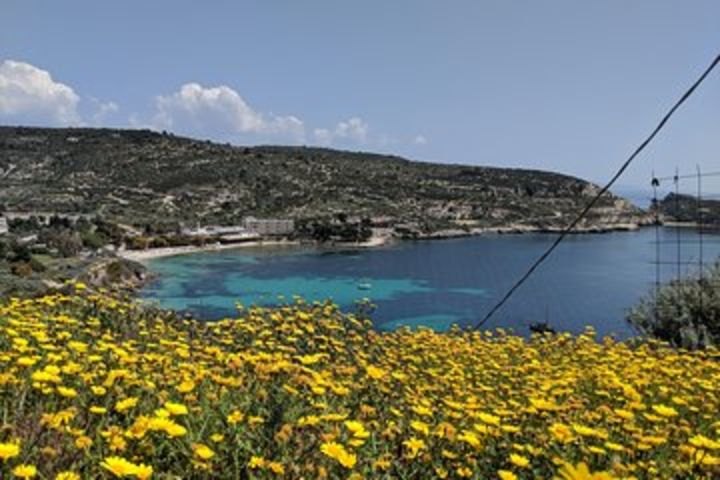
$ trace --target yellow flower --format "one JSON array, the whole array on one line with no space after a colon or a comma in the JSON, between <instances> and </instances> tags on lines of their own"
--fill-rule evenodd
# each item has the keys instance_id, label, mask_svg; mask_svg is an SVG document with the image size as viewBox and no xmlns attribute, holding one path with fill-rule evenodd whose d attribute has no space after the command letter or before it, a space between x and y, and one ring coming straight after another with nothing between
<instances>
[{"instance_id":1,"label":"yellow flower","mask_svg":"<svg viewBox=\"0 0 720 480\"><path fill-rule=\"evenodd\" d=\"M147 480L151 478L153 473L153 467L144 464L136 465L135 473L134 473L137 480Z\"/></svg>"},{"instance_id":2,"label":"yellow flower","mask_svg":"<svg viewBox=\"0 0 720 480\"><path fill-rule=\"evenodd\" d=\"M470 468L466 467L459 467L456 469L456 473L459 477L464 478L468 478L472 476L473 472Z\"/></svg>"},{"instance_id":3,"label":"yellow flower","mask_svg":"<svg viewBox=\"0 0 720 480\"><path fill-rule=\"evenodd\" d=\"M720 466L720 457L715 456L708 454L701 456L700 463L703 465L712 467L719 466Z\"/></svg>"},{"instance_id":4,"label":"yellow flower","mask_svg":"<svg viewBox=\"0 0 720 480\"><path fill-rule=\"evenodd\" d=\"M421 416L424 416L431 417L433 414L432 410L424 406L414 406L410 408L412 409L412 411Z\"/></svg>"},{"instance_id":5,"label":"yellow flower","mask_svg":"<svg viewBox=\"0 0 720 480\"><path fill-rule=\"evenodd\" d=\"M480 440L477 435L473 432L469 431L464 431L456 438L459 440L469 444L470 445L475 448L479 448L481 444Z\"/></svg>"},{"instance_id":6,"label":"yellow flower","mask_svg":"<svg viewBox=\"0 0 720 480\"><path fill-rule=\"evenodd\" d=\"M164 430L169 436L173 437L177 437L184 436L187 432L186 428L178 424L174 423L170 423Z\"/></svg>"},{"instance_id":7,"label":"yellow flower","mask_svg":"<svg viewBox=\"0 0 720 480\"><path fill-rule=\"evenodd\" d=\"M270 462L268 465L268 469L272 471L274 473L278 475L282 475L285 473L285 469L283 465L281 463L275 462Z\"/></svg>"},{"instance_id":8,"label":"yellow flower","mask_svg":"<svg viewBox=\"0 0 720 480\"><path fill-rule=\"evenodd\" d=\"M175 416L186 415L188 414L188 410L186 406L178 403L166 402L164 405L164 407L170 414Z\"/></svg>"},{"instance_id":9,"label":"yellow flower","mask_svg":"<svg viewBox=\"0 0 720 480\"><path fill-rule=\"evenodd\" d=\"M575 432L581 436L594 437L602 439L607 439L608 435L605 431L597 429L593 429L593 428L578 424L573 424L572 427Z\"/></svg>"},{"instance_id":10,"label":"yellow flower","mask_svg":"<svg viewBox=\"0 0 720 480\"><path fill-rule=\"evenodd\" d=\"M695 435L688 440L690 444L698 448L710 450L715 450L720 449L720 441L715 441L702 435Z\"/></svg>"},{"instance_id":11,"label":"yellow flower","mask_svg":"<svg viewBox=\"0 0 720 480\"><path fill-rule=\"evenodd\" d=\"M32 366L38 362L37 358L28 357L24 356L17 359L16 363L21 366L25 367Z\"/></svg>"},{"instance_id":12,"label":"yellow flower","mask_svg":"<svg viewBox=\"0 0 720 480\"><path fill-rule=\"evenodd\" d=\"M478 418L483 422L490 425L495 426L500 426L500 417L486 413L481 412L479 413L478 414Z\"/></svg>"},{"instance_id":13,"label":"yellow flower","mask_svg":"<svg viewBox=\"0 0 720 480\"><path fill-rule=\"evenodd\" d=\"M79 449L85 449L91 446L93 442L91 438L87 436L83 435L75 439L75 446Z\"/></svg>"},{"instance_id":14,"label":"yellow flower","mask_svg":"<svg viewBox=\"0 0 720 480\"><path fill-rule=\"evenodd\" d=\"M562 423L555 422L548 429L549 431L555 439L562 443L568 443L572 441L576 437L574 437L572 429L568 426Z\"/></svg>"},{"instance_id":15,"label":"yellow flower","mask_svg":"<svg viewBox=\"0 0 720 480\"><path fill-rule=\"evenodd\" d=\"M196 385L193 381L189 380L185 380L179 384L177 388L178 392L183 393L188 393L194 390Z\"/></svg>"},{"instance_id":16,"label":"yellow flower","mask_svg":"<svg viewBox=\"0 0 720 480\"><path fill-rule=\"evenodd\" d=\"M614 409L614 413L621 418L625 420L631 420L634 418L634 414L630 411L622 409Z\"/></svg>"},{"instance_id":17,"label":"yellow flower","mask_svg":"<svg viewBox=\"0 0 720 480\"><path fill-rule=\"evenodd\" d=\"M55 480L81 480L81 477L77 474L73 472L69 471L59 472L55 477Z\"/></svg>"},{"instance_id":18,"label":"yellow flower","mask_svg":"<svg viewBox=\"0 0 720 480\"><path fill-rule=\"evenodd\" d=\"M366 372L369 377L373 379L378 380L384 378L387 374L383 369L370 365L366 367Z\"/></svg>"},{"instance_id":19,"label":"yellow flower","mask_svg":"<svg viewBox=\"0 0 720 480\"><path fill-rule=\"evenodd\" d=\"M606 441L605 443L604 441L604 446L608 449L617 452L621 452L625 451L625 448L620 444L608 441Z\"/></svg>"},{"instance_id":20,"label":"yellow flower","mask_svg":"<svg viewBox=\"0 0 720 480\"><path fill-rule=\"evenodd\" d=\"M616 480L614 476L607 472L591 472L585 463L582 462L574 466L568 463L564 464L562 469L559 471L560 477L555 477L564 480Z\"/></svg>"},{"instance_id":21,"label":"yellow flower","mask_svg":"<svg viewBox=\"0 0 720 480\"><path fill-rule=\"evenodd\" d=\"M252 456L248 464L248 468L253 469L264 468L266 462L264 458L257 456Z\"/></svg>"},{"instance_id":22,"label":"yellow flower","mask_svg":"<svg viewBox=\"0 0 720 480\"><path fill-rule=\"evenodd\" d=\"M430 434L430 429L429 425L424 422L416 420L410 422L410 427L414 430L426 436Z\"/></svg>"},{"instance_id":23,"label":"yellow flower","mask_svg":"<svg viewBox=\"0 0 720 480\"><path fill-rule=\"evenodd\" d=\"M498 470L498 476L500 480L516 480L519 478L512 471L504 470Z\"/></svg>"},{"instance_id":24,"label":"yellow flower","mask_svg":"<svg viewBox=\"0 0 720 480\"><path fill-rule=\"evenodd\" d=\"M244 418L244 414L239 411L235 410L229 416L228 414L227 420L229 424L233 425L242 422Z\"/></svg>"},{"instance_id":25,"label":"yellow flower","mask_svg":"<svg viewBox=\"0 0 720 480\"><path fill-rule=\"evenodd\" d=\"M510 454L509 459L510 463L517 466L522 468L526 468L530 463L529 459L521 455L515 454Z\"/></svg>"},{"instance_id":26,"label":"yellow flower","mask_svg":"<svg viewBox=\"0 0 720 480\"><path fill-rule=\"evenodd\" d=\"M410 451L409 458L415 458L420 450L426 448L426 444L422 439L418 439L414 437L410 438L410 439L403 441L403 445Z\"/></svg>"},{"instance_id":27,"label":"yellow flower","mask_svg":"<svg viewBox=\"0 0 720 480\"><path fill-rule=\"evenodd\" d=\"M205 461L210 459L215 456L215 452L207 446L203 444L192 444L193 450L196 456Z\"/></svg>"},{"instance_id":28,"label":"yellow flower","mask_svg":"<svg viewBox=\"0 0 720 480\"><path fill-rule=\"evenodd\" d=\"M115 410L119 412L123 412L130 409L135 407L138 402L138 398L134 397L130 397L125 399L118 401L115 406Z\"/></svg>"},{"instance_id":29,"label":"yellow flower","mask_svg":"<svg viewBox=\"0 0 720 480\"><path fill-rule=\"evenodd\" d=\"M357 459L355 454L350 454L343 445L335 442L326 442L321 445L320 449L323 454L338 461L343 466L347 468L352 468L355 464Z\"/></svg>"},{"instance_id":30,"label":"yellow flower","mask_svg":"<svg viewBox=\"0 0 720 480\"><path fill-rule=\"evenodd\" d=\"M94 395L98 396L102 396L106 394L107 390L105 387L99 386L90 386L91 390Z\"/></svg>"},{"instance_id":31,"label":"yellow flower","mask_svg":"<svg viewBox=\"0 0 720 480\"><path fill-rule=\"evenodd\" d=\"M114 457L107 457L100 465L117 477L133 476L137 470L137 465L136 465L122 457L112 456Z\"/></svg>"},{"instance_id":32,"label":"yellow flower","mask_svg":"<svg viewBox=\"0 0 720 480\"><path fill-rule=\"evenodd\" d=\"M21 450L19 443L0 443L0 459L6 461L7 459L15 457L19 455Z\"/></svg>"},{"instance_id":33,"label":"yellow flower","mask_svg":"<svg viewBox=\"0 0 720 480\"><path fill-rule=\"evenodd\" d=\"M77 397L78 394L76 390L72 388L62 386L58 386L57 389L58 393L62 396L68 398L73 398Z\"/></svg>"},{"instance_id":34,"label":"yellow flower","mask_svg":"<svg viewBox=\"0 0 720 480\"><path fill-rule=\"evenodd\" d=\"M91 406L89 409L90 412L96 414L103 414L107 413L107 409L105 407L95 406Z\"/></svg>"},{"instance_id":35,"label":"yellow flower","mask_svg":"<svg viewBox=\"0 0 720 480\"><path fill-rule=\"evenodd\" d=\"M15 467L12 471L13 475L20 478L31 478L37 476L37 470L35 466L31 465L22 464Z\"/></svg>"},{"instance_id":36,"label":"yellow flower","mask_svg":"<svg viewBox=\"0 0 720 480\"><path fill-rule=\"evenodd\" d=\"M664 405L661 404L657 405L653 405L651 409L659 415L669 418L678 416L678 412L674 408Z\"/></svg>"}]
</instances>

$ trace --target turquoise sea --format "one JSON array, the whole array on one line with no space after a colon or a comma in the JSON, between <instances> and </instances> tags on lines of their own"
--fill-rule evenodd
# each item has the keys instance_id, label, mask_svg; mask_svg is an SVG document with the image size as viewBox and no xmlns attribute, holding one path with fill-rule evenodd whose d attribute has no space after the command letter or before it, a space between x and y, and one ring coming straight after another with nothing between
<instances>
[{"instance_id":1,"label":"turquoise sea","mask_svg":"<svg viewBox=\"0 0 720 480\"><path fill-rule=\"evenodd\" d=\"M237 301L245 305L274 305L289 302L297 295L309 300L331 299L347 310L353 310L358 300L369 298L376 307L372 315L376 328L388 330L403 326L426 326L445 331L453 322L465 327L482 317L555 237L549 233L519 235L491 235L448 240L405 242L374 249L325 249L298 247L245 248L154 259L148 265L160 277L141 291L141 297L160 306L189 312L202 319L215 319L234 315ZM495 316L486 326L511 328L524 335L532 322L546 321L557 330L579 332L590 324L602 335L615 335L621 338L634 334L624 320L625 311L650 290L655 280L655 228L646 228L633 232L575 235L568 238L536 273ZM661 261L674 262L677 257L676 238L680 232L682 262L697 262L699 253L695 231L660 228L661 247ZM704 259L720 256L720 235L704 235ZM675 264L662 267L661 278L668 281L676 271ZM682 265L683 272L692 272L693 266Z\"/></svg>"}]
</instances>

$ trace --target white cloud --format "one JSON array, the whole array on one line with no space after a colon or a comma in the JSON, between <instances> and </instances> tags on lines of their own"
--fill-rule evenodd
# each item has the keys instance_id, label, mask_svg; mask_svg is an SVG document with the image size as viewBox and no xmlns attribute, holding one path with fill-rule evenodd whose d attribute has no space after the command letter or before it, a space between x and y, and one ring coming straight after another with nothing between
<instances>
[{"instance_id":1,"label":"white cloud","mask_svg":"<svg viewBox=\"0 0 720 480\"><path fill-rule=\"evenodd\" d=\"M333 134L327 129L322 128L314 129L314 134L317 144L324 146L329 146L332 142L333 138Z\"/></svg>"},{"instance_id":2,"label":"white cloud","mask_svg":"<svg viewBox=\"0 0 720 480\"><path fill-rule=\"evenodd\" d=\"M333 130L323 128L319 128L314 130L315 141L320 145L325 146L338 143L348 143L365 144L368 140L368 132L369 128L368 124L358 117L352 117L348 120L339 122Z\"/></svg>"},{"instance_id":3,"label":"white cloud","mask_svg":"<svg viewBox=\"0 0 720 480\"><path fill-rule=\"evenodd\" d=\"M335 132L335 136L341 138L347 138L355 141L359 143L363 143L367 140L368 124L356 116L344 122L340 122L337 126Z\"/></svg>"},{"instance_id":4,"label":"white cloud","mask_svg":"<svg viewBox=\"0 0 720 480\"><path fill-rule=\"evenodd\" d=\"M427 138L422 135L418 135L414 138L413 142L416 144L421 145L425 145L428 143Z\"/></svg>"},{"instance_id":5,"label":"white cloud","mask_svg":"<svg viewBox=\"0 0 720 480\"><path fill-rule=\"evenodd\" d=\"M106 124L109 116L111 116L119 111L119 107L118 104L112 101L104 102L94 98L91 98L94 108L94 112L92 116L93 124L97 126L102 126Z\"/></svg>"},{"instance_id":6,"label":"white cloud","mask_svg":"<svg viewBox=\"0 0 720 480\"><path fill-rule=\"evenodd\" d=\"M0 66L0 119L4 122L13 122L27 124L71 125L81 123L77 108L80 97L67 85L54 81L49 72L27 63L10 60L4 60Z\"/></svg>"},{"instance_id":7,"label":"white cloud","mask_svg":"<svg viewBox=\"0 0 720 480\"><path fill-rule=\"evenodd\" d=\"M298 142L304 140L304 123L295 116L278 116L271 114L263 114L255 110L234 90L228 86L204 87L197 83L186 83L177 91L169 95L156 97L156 111L150 123L158 129L169 129L177 132L215 136L230 137L240 134L253 134L286 137Z\"/></svg>"}]
</instances>

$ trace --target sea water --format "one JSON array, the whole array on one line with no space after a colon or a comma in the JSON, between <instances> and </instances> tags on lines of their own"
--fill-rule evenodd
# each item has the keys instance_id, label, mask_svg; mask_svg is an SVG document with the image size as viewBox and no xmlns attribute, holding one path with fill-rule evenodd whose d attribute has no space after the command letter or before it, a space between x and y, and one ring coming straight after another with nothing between
<instances>
[{"instance_id":1,"label":"sea water","mask_svg":"<svg viewBox=\"0 0 720 480\"><path fill-rule=\"evenodd\" d=\"M403 242L373 249L285 247L243 248L154 259L148 266L159 277L142 290L141 297L163 307L191 313L201 319L216 319L236 315L236 304L269 306L292 302L296 295L309 301L330 299L348 311L354 311L358 301L367 298L376 306L371 316L377 328L386 330L406 326L425 326L444 331L453 324L466 326L481 319L556 237L551 234L526 234L522 235L489 235L446 240ZM677 229L649 227L632 232L572 235L568 237L553 254L484 327L489 328L503 327L524 335L533 322L546 322L556 330L577 333L592 325L599 334L624 338L634 333L625 318L627 310L651 290L656 278L656 232L661 240L661 261L673 263L677 256ZM683 263L699 261L698 235L692 230L683 228L680 232L682 273L692 273L693 267ZM703 258L709 262L720 254L720 235L707 235L703 236ZM661 280L670 280L676 273L676 265L664 265L661 270Z\"/></svg>"}]
</instances>

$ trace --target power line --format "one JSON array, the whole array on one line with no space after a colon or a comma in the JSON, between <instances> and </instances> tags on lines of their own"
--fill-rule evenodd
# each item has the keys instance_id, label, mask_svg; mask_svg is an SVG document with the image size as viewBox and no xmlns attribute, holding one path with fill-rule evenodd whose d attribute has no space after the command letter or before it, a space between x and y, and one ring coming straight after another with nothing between
<instances>
[{"instance_id":1,"label":"power line","mask_svg":"<svg viewBox=\"0 0 720 480\"><path fill-rule=\"evenodd\" d=\"M514 284L497 304L487 313L483 319L474 325L473 329L478 329L490 319L549 256L586 215L597 202L609 189L625 171L633 161L647 146L663 128L679 107L694 93L697 88L720 62L720 54L715 57L710 65L664 116L648 137L640 144L609 181L586 206L580 213L561 233L546 251L536 260L522 277Z\"/></svg>"}]
</instances>

